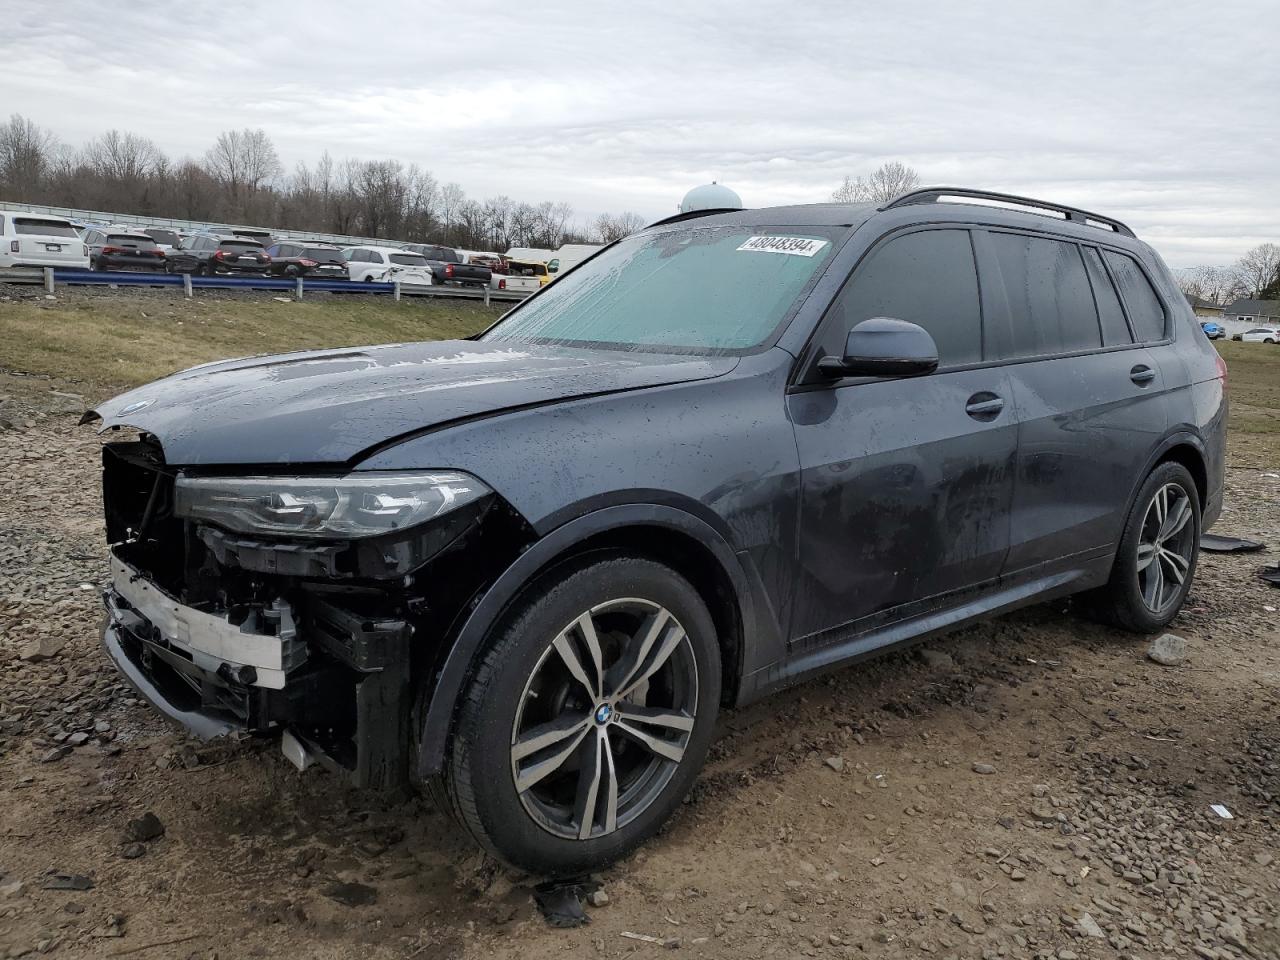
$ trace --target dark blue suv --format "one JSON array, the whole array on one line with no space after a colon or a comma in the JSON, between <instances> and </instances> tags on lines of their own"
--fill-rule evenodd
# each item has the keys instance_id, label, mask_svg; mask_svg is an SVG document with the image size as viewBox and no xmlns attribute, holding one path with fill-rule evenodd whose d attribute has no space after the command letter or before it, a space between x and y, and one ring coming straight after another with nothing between
<instances>
[{"instance_id":1,"label":"dark blue suv","mask_svg":"<svg viewBox=\"0 0 1280 960\"><path fill-rule=\"evenodd\" d=\"M104 646L120 669L159 709L204 736L239 729L276 733L296 765L323 762L364 786L428 788L481 844L513 864L550 874L582 870L620 857L660 827L698 775L719 712L868 654L1048 598L1078 595L1080 609L1130 631L1158 632L1179 612L1195 573L1199 535L1220 513L1224 474L1225 370L1158 256L1119 221L1055 204L962 189L925 189L883 206L822 205L679 215L608 246L470 340L317 351L206 364L120 396L85 416L137 436L104 446L104 499L112 556Z\"/></svg>"}]
</instances>

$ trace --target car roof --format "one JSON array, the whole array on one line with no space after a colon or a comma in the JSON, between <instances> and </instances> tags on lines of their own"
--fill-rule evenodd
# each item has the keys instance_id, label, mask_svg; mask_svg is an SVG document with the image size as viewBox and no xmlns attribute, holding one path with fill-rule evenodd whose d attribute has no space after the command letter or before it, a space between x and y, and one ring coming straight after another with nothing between
<instances>
[{"instance_id":1,"label":"car roof","mask_svg":"<svg viewBox=\"0 0 1280 960\"><path fill-rule=\"evenodd\" d=\"M344 249L359 249L390 253L416 253L416 251L408 250L404 247L359 244Z\"/></svg>"},{"instance_id":2,"label":"car roof","mask_svg":"<svg viewBox=\"0 0 1280 960\"><path fill-rule=\"evenodd\" d=\"M26 211L14 210L0 208L0 215L15 218L37 220L69 225L74 225L70 219L55 215L32 213Z\"/></svg>"}]
</instances>

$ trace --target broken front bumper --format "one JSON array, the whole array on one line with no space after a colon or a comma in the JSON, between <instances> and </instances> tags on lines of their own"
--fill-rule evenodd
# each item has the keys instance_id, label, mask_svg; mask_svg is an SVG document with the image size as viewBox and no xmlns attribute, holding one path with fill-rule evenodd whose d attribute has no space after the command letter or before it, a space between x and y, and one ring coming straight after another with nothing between
<instances>
[{"instance_id":1,"label":"broken front bumper","mask_svg":"<svg viewBox=\"0 0 1280 960\"><path fill-rule=\"evenodd\" d=\"M105 651L132 686L163 715L204 739L235 731L291 733L312 755L360 786L396 788L407 782L409 712L407 627L400 621L379 622L356 617L317 598L306 599L301 616L306 628L300 630L293 606L280 600L234 624L226 613L209 613L181 604L129 564L112 555L112 584L103 592L107 613L101 634Z\"/></svg>"}]
</instances>

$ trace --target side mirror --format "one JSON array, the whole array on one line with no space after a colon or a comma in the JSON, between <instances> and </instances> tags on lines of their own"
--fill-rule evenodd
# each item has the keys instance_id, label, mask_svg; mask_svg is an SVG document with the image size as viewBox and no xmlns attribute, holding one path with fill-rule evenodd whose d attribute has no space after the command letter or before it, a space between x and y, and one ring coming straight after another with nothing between
<instances>
[{"instance_id":1,"label":"side mirror","mask_svg":"<svg viewBox=\"0 0 1280 960\"><path fill-rule=\"evenodd\" d=\"M559 271L559 261L557 257L547 263L547 271L550 275Z\"/></svg>"},{"instance_id":2,"label":"side mirror","mask_svg":"<svg viewBox=\"0 0 1280 960\"><path fill-rule=\"evenodd\" d=\"M850 329L842 357L826 356L819 361L818 368L824 375L834 378L850 376L886 377L909 377L929 374L935 371L939 362L937 347L930 333L919 325L894 318L876 317L862 322Z\"/></svg>"}]
</instances>

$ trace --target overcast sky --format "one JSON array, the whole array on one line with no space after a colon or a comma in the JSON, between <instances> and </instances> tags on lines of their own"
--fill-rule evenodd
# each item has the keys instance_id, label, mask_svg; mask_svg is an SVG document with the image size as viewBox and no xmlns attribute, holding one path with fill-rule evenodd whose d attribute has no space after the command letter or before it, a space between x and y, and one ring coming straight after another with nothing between
<instances>
[{"instance_id":1,"label":"overcast sky","mask_svg":"<svg viewBox=\"0 0 1280 960\"><path fill-rule=\"evenodd\" d=\"M670 214L687 188L714 178L735 188L748 206L825 200L842 178L896 159L916 167L925 183L971 185L1061 200L1125 219L1175 266L1230 262L1252 244L1280 240L1280 17L1275 0L1040 3L1033 0L892 4L776 2L445 4L410 2L207 3L203 4L0 0L0 114L19 111L76 145L114 126L145 135L170 154L200 156L223 128L262 127L271 135L287 168L321 154L413 161L478 198L503 192L519 200L566 200L583 220L601 211L633 210L651 218Z\"/></svg>"}]
</instances>

